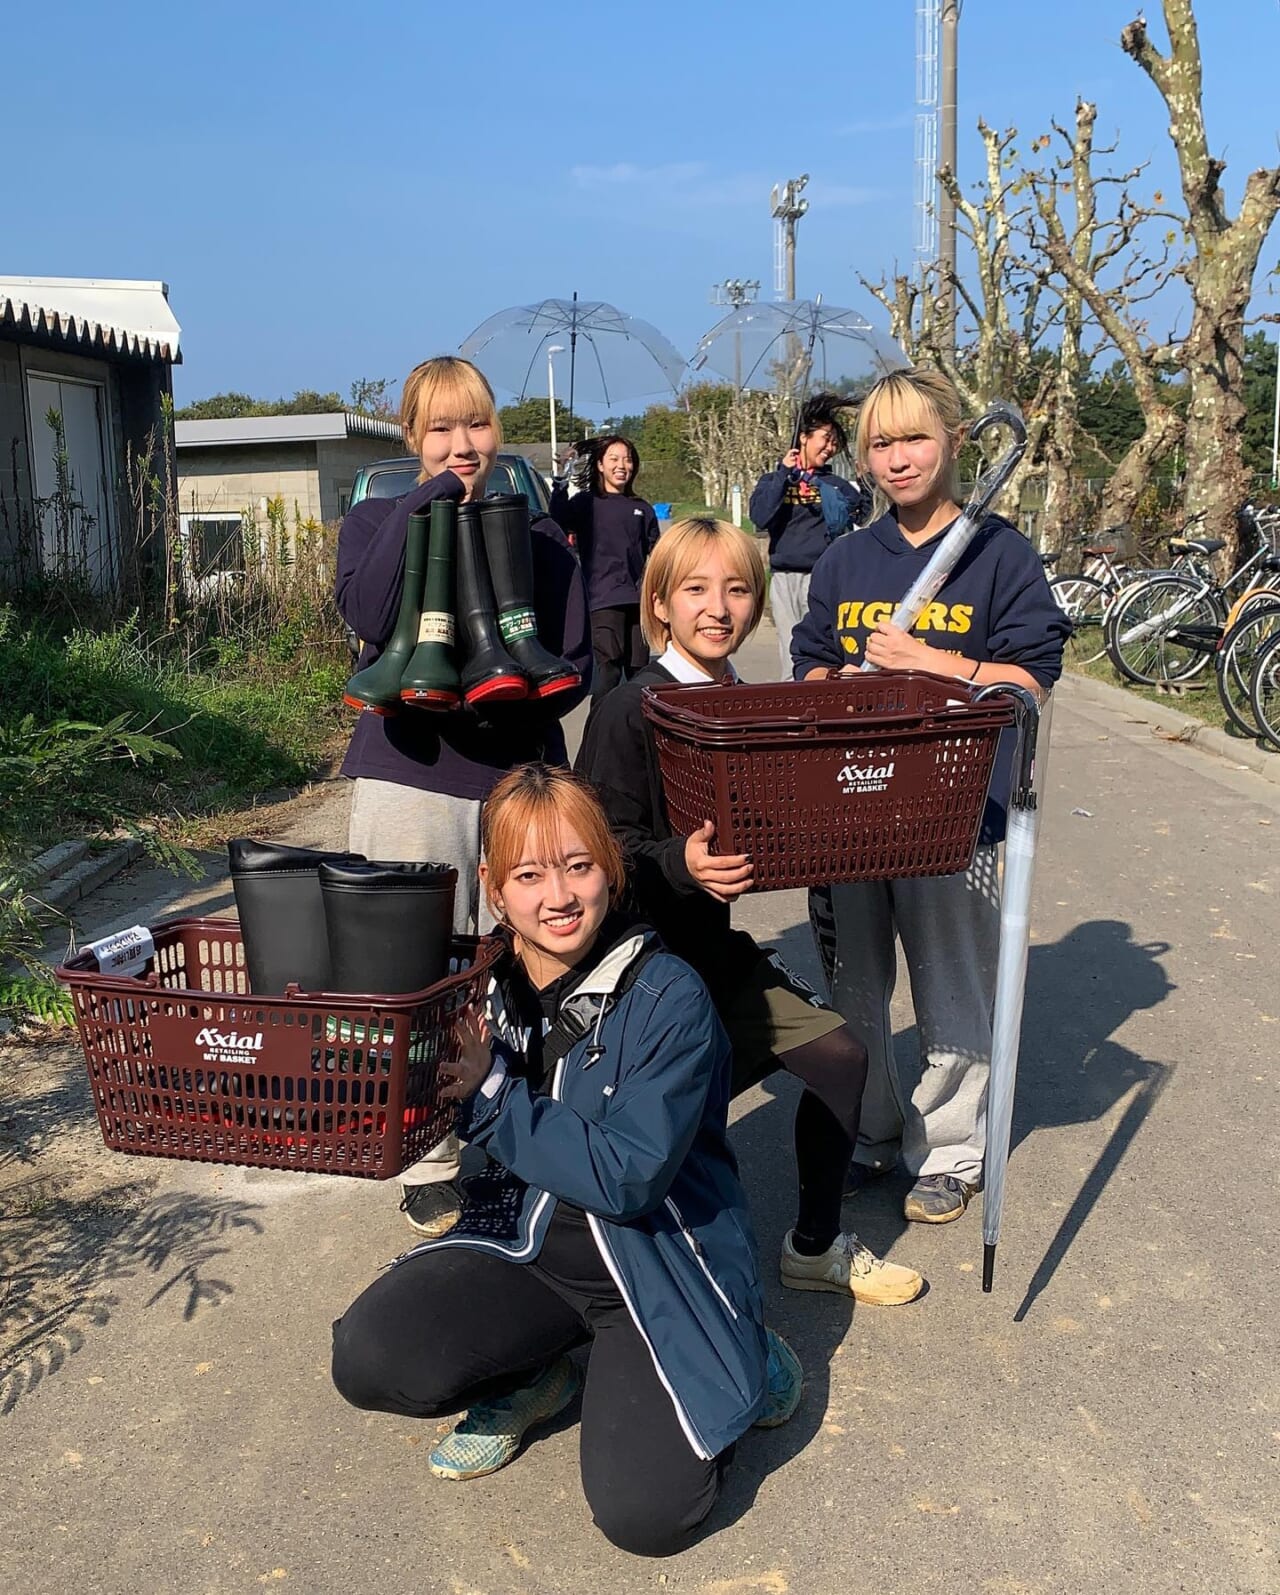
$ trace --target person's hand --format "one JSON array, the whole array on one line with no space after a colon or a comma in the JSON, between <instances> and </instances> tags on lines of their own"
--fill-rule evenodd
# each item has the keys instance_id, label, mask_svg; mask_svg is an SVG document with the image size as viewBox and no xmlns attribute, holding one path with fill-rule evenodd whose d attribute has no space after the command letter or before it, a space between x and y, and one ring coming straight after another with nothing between
<instances>
[{"instance_id":1,"label":"person's hand","mask_svg":"<svg viewBox=\"0 0 1280 1595\"><path fill-rule=\"evenodd\" d=\"M698 831L687 837L685 848L685 863L692 877L701 888L720 901L730 903L753 886L753 870L747 855L713 855L709 850L716 831L713 822L706 820Z\"/></svg>"},{"instance_id":2,"label":"person's hand","mask_svg":"<svg viewBox=\"0 0 1280 1595\"><path fill-rule=\"evenodd\" d=\"M866 659L880 669L939 671L938 652L886 620L879 623L866 640Z\"/></svg>"},{"instance_id":3,"label":"person's hand","mask_svg":"<svg viewBox=\"0 0 1280 1595\"><path fill-rule=\"evenodd\" d=\"M783 467L787 469L799 469L801 465L801 456L799 448L792 448L783 456L782 463Z\"/></svg>"},{"instance_id":4,"label":"person's hand","mask_svg":"<svg viewBox=\"0 0 1280 1595\"><path fill-rule=\"evenodd\" d=\"M489 1027L481 1012L472 1005L459 1013L454 1022L454 1035L457 1046L457 1058L441 1064L441 1076L446 1082L441 1091L441 1097L446 1100L462 1101L474 1094L492 1068Z\"/></svg>"}]
</instances>

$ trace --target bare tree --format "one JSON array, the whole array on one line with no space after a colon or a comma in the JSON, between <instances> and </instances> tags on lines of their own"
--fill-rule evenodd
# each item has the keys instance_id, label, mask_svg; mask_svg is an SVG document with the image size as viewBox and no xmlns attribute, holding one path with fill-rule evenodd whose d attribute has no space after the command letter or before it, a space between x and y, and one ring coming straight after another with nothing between
<instances>
[{"instance_id":1,"label":"bare tree","mask_svg":"<svg viewBox=\"0 0 1280 1595\"><path fill-rule=\"evenodd\" d=\"M1054 425L1047 449L1050 491L1070 506L1072 473L1083 441L1076 404L1067 402L1067 389L1076 390L1083 367L1082 338L1089 320L1101 336L1101 347L1111 343L1127 365L1143 418L1143 430L1118 463L1104 490L1101 515L1104 525L1129 520L1153 472L1182 438L1182 421L1162 381L1162 373L1178 358L1176 348L1152 340L1144 315L1145 305L1179 268L1170 261L1168 244L1148 254L1149 225L1159 212L1136 201L1131 190L1144 169L1140 166L1119 174L1094 172L1095 105L1080 99L1073 129L1052 124L1066 152L1054 166L1026 174L1037 205L1030 244L1062 280L1063 336L1056 366L1057 388ZM1115 188L1116 202L1105 217L1099 215L1098 196L1102 188ZM1061 202L1065 190L1071 194L1071 212L1065 219ZM1063 524L1055 506L1055 522Z\"/></svg>"},{"instance_id":2,"label":"bare tree","mask_svg":"<svg viewBox=\"0 0 1280 1595\"><path fill-rule=\"evenodd\" d=\"M1186 216L1175 218L1187 231L1194 252L1184 271L1192 296L1192 320L1179 354L1190 385L1186 433L1187 472L1185 506L1189 512L1205 511L1208 530L1227 544L1226 557L1233 562L1239 553L1235 510L1249 493L1243 450L1245 418L1244 355L1246 316L1260 251L1280 207L1280 167L1258 168L1248 175L1238 213L1231 218L1221 184L1226 162L1210 154L1203 110L1201 53L1191 0L1161 0L1169 41L1168 54L1161 54L1152 43L1141 15L1121 33L1121 46L1146 73L1160 93L1169 113L1169 132L1177 156Z\"/></svg>"}]
</instances>

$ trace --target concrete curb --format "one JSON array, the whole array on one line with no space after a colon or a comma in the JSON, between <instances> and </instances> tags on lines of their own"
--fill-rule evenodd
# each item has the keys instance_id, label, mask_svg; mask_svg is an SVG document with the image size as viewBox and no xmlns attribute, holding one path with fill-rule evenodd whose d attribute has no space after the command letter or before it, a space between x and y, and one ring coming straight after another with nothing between
<instances>
[{"instance_id":1,"label":"concrete curb","mask_svg":"<svg viewBox=\"0 0 1280 1595\"><path fill-rule=\"evenodd\" d=\"M1064 673L1057 690L1069 702L1074 698L1123 714L1127 720L1148 725L1159 740L1172 741L1191 746L1258 775L1275 785L1280 785L1280 754L1269 751L1256 743L1228 736L1222 729L1210 726L1171 707L1150 702L1123 689L1074 672Z\"/></svg>"},{"instance_id":2,"label":"concrete curb","mask_svg":"<svg viewBox=\"0 0 1280 1595\"><path fill-rule=\"evenodd\" d=\"M47 884L32 888L36 896L52 910L63 911L77 904L140 857L143 852L142 844L132 838L114 843L99 852L90 852L86 843L64 843L42 855L36 862L39 869L54 854L62 855L59 862L66 866L46 878Z\"/></svg>"}]
</instances>

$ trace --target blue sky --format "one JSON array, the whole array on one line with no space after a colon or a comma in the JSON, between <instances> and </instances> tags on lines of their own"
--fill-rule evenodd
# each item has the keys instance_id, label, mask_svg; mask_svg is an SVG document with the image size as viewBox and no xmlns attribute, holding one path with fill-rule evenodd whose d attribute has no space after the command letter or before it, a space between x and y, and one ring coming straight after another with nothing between
<instances>
[{"instance_id":1,"label":"blue sky","mask_svg":"<svg viewBox=\"0 0 1280 1595\"><path fill-rule=\"evenodd\" d=\"M6 19L0 133L13 158L0 239L0 273L166 279L183 334L184 365L174 374L179 402L232 387L270 398L303 387L346 390L358 376L400 378L420 358L454 348L475 325L500 307L552 295L607 299L656 324L686 354L721 313L709 304L711 283L730 275L772 281L771 184L807 170L811 211L799 225L798 292L877 314L857 275L875 277L912 258L914 8L910 0L840 8L660 1L615 10L506 4L301 4L298 0L101 4L55 3L17 7ZM961 21L961 176L977 177L976 117L1032 134L1071 116L1077 93L1099 102L1098 142L1118 133L1125 164L1152 159L1152 186L1174 180L1158 96L1116 42L1135 4L1098 0L1049 7L967 0ZM1280 8L1264 0L1199 0L1209 130L1234 201L1249 168L1277 159L1274 65L1280 44ZM1159 0L1149 0L1152 34L1161 40Z\"/></svg>"}]
</instances>

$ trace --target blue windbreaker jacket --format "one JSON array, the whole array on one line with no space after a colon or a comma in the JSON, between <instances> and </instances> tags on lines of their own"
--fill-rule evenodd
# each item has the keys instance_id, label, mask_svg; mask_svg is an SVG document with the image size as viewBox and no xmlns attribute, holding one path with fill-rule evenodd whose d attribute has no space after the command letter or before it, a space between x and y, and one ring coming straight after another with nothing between
<instances>
[{"instance_id":1,"label":"blue windbreaker jacket","mask_svg":"<svg viewBox=\"0 0 1280 1595\"><path fill-rule=\"evenodd\" d=\"M489 1014L493 1037L494 1071L465 1106L460 1133L494 1160L487 1174L469 1182L462 1220L448 1236L404 1255L460 1245L528 1263L537 1258L559 1198L584 1209L595 1244L649 1350L691 1448L705 1460L719 1454L753 1423L766 1397L766 1345L755 1241L726 1130L730 1071L730 1045L704 986L689 966L666 951L649 927L638 926L614 943L563 997L559 1013L581 1034L563 1052L548 1051L549 1093L536 1093L518 1071L526 1039L511 1019L498 981L491 984ZM630 968L647 951L642 967L627 984Z\"/></svg>"}]
</instances>

